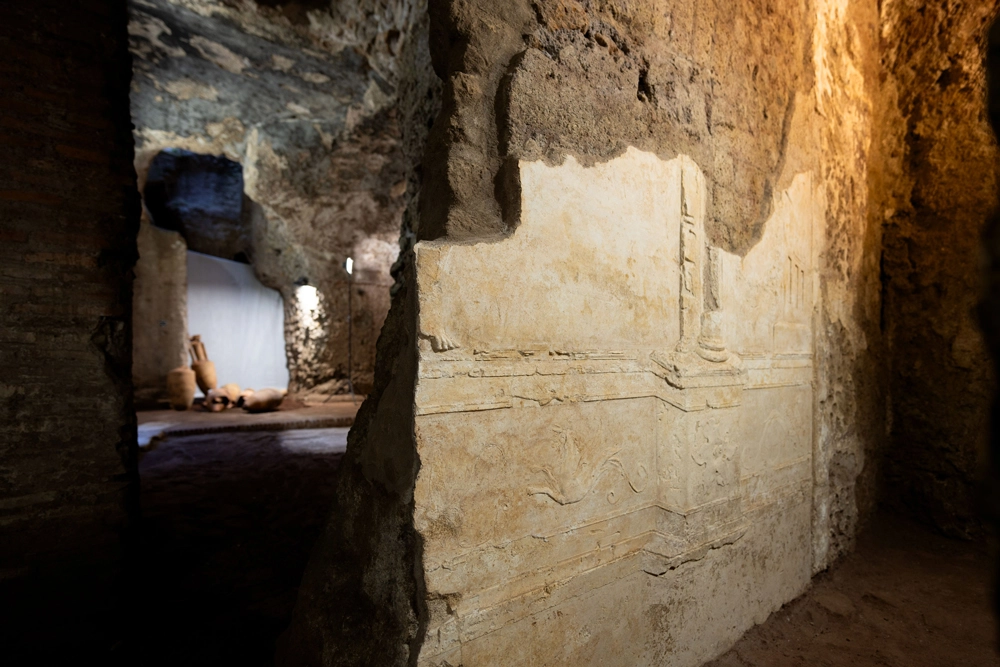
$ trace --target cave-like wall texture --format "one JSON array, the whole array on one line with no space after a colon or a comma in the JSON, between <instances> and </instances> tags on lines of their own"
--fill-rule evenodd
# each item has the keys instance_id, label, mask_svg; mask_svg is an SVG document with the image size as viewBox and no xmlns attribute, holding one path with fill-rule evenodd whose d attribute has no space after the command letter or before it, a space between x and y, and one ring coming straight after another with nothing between
<instances>
[{"instance_id":1,"label":"cave-like wall texture","mask_svg":"<svg viewBox=\"0 0 1000 667\"><path fill-rule=\"evenodd\" d=\"M930 3L900 0L883 7L883 66L887 77L883 102L887 110L884 185L885 238L882 265L885 288L883 320L891 353L891 444L885 469L887 503L957 536L974 536L981 531L975 492L985 464L985 437L993 378L974 310L980 295L981 278L980 243L982 230L997 204L996 183L997 153L987 114L984 65L988 28L1000 5L994 1Z\"/></svg>"},{"instance_id":2,"label":"cave-like wall texture","mask_svg":"<svg viewBox=\"0 0 1000 667\"><path fill-rule=\"evenodd\" d=\"M230 3L215 0L131 2L130 36L136 71L132 91L132 113L136 128L136 164L141 190L150 161L162 148L173 147L225 157L242 163L247 196L260 211L255 223L251 263L263 283L282 292L286 306L286 339L292 391L305 390L346 377L348 366L348 292L352 289L355 386L364 393L371 388L376 339L389 306L390 269L397 256L403 212L416 190L418 158L435 98L426 40L426 8L413 0L364 0L342 3L300 2ZM319 312L304 315L295 295L295 285L316 286L320 301ZM351 288L343 263L350 255L356 264Z\"/></svg>"},{"instance_id":3,"label":"cave-like wall texture","mask_svg":"<svg viewBox=\"0 0 1000 667\"><path fill-rule=\"evenodd\" d=\"M992 361L993 378L997 377L1000 366L1000 211L995 211L986 225L983 236L983 275L982 292L978 310L979 322L982 328L984 340ZM994 385L990 411L990 428L988 440L988 470L985 497L986 514L993 526L993 530L1000 528L1000 394ZM986 68L988 92L988 116L991 128L995 136L1000 137L1000 22L995 19L989 33L986 57ZM994 590L994 609L1000 609L1000 595Z\"/></svg>"},{"instance_id":4,"label":"cave-like wall texture","mask_svg":"<svg viewBox=\"0 0 1000 667\"><path fill-rule=\"evenodd\" d=\"M814 19L803 2L726 3L696 8L642 2L634 3L558 1L534 3L506 0L488 3L434 3L431 47L436 71L446 81L445 112L432 134L432 155L449 168L429 183L420 238L468 236L503 230L517 221L502 222L504 164L519 158L558 161L570 153L591 161L611 158L631 145L663 155L692 154L711 179L712 240L743 253L759 236L784 159L796 102L794 94L812 84L810 38Z\"/></svg>"},{"instance_id":5,"label":"cave-like wall texture","mask_svg":"<svg viewBox=\"0 0 1000 667\"><path fill-rule=\"evenodd\" d=\"M56 664L70 654L76 661L107 653L127 637L121 573L123 535L136 511L137 484L135 430L130 371L131 335L131 268L135 260L139 213L128 110L129 65L125 0L102 0L88 3L42 2L6 4L0 10L0 47L4 63L0 73L0 142L5 157L0 162L0 601L0 640L5 664Z\"/></svg>"},{"instance_id":6,"label":"cave-like wall texture","mask_svg":"<svg viewBox=\"0 0 1000 667\"><path fill-rule=\"evenodd\" d=\"M709 189L706 231L710 243L742 256L759 241L775 193L786 187L791 175L813 167L825 182L828 214L821 285L826 306L821 315L823 344L818 346L817 498L818 564L850 547L859 518L874 508L876 472L883 444L886 389L880 373L883 355L878 264L882 222L868 200L882 196L869 168L879 118L873 105L879 89L879 12L870 2L731 2L695 6L673 3L558 0L544 1L505 0L501 2L436 2L431 5L431 49L436 73L444 80L443 109L430 135L418 238L472 239L504 234L515 228L518 191L511 172L518 159L543 159L555 165L571 154L587 164L617 156L630 145L666 158L689 154L705 173Z\"/></svg>"},{"instance_id":7,"label":"cave-like wall texture","mask_svg":"<svg viewBox=\"0 0 1000 667\"><path fill-rule=\"evenodd\" d=\"M683 605L712 605L708 587L691 583L717 563L738 562L740 547L719 551L648 586L647 592L676 581L679 608L614 597L631 584L608 573L603 591L581 601L570 620L557 620L556 602L524 602L538 614L509 621L499 617L503 586L491 590L495 606L477 607L477 590L442 588L441 544L494 522L498 535L508 528L500 501L495 514L427 498L435 493L473 496L502 475L503 458L482 457L483 475L446 475L442 452L454 446L456 470L477 455L461 451L479 439L475 425L463 436L419 424L439 423L421 414L436 369L421 375L425 361L488 358L492 351L463 343L470 332L443 318L428 330L427 294L472 302L502 290L506 268L483 261L480 272L498 277L488 290L478 272L465 288L438 294L435 286L461 277L417 265L417 256L506 245L517 234L524 205L520 176L525 170L605 168L640 153L656 165L687 156L705 178L705 241L739 262L761 244L780 198L787 204L795 177L813 179L821 212L813 228L816 309L811 323L812 415L808 515L794 541L797 556L775 566L796 568L793 578L821 569L850 548L856 531L875 504L878 463L885 437L886 394L880 314L879 254L881 243L880 185L872 175L878 116L880 26L877 2L828 0L707 3L598 0L436 0L430 3L430 46L435 72L443 80L442 109L429 136L419 214L408 226L423 245L401 255L395 297L380 345L374 390L360 411L340 471L336 508L303 581L296 613L280 654L285 664L487 664L488 643L513 664L557 664L568 654L614 664L658 664L649 656L686 665L713 651L746 617L716 634L707 631L689 641L672 639L671 632L700 614ZM501 436L519 463L541 448L542 436L527 423L537 417L527 410ZM547 327L579 274L541 274L528 262L522 271L550 287L552 304L536 312ZM594 626L581 619L602 604L622 604L612 623ZM555 575L542 592L534 590L525 600L565 594L574 584ZM496 543L496 563L507 563L521 547ZM590 518L575 497L564 504L583 526ZM472 365L453 376L457 384L486 372ZM581 274L594 269L594 254L574 257ZM558 395L559 401L538 399L540 406L574 404L579 397ZM472 390L453 409L485 399ZM470 408L469 425L493 418ZM725 609L743 609L735 589ZM546 206L536 184L531 205ZM455 569L473 568L454 552ZM586 447L600 441L600 435L587 433ZM564 194L553 180L553 201ZM522 399L499 392L496 401ZM469 553L483 545L469 537ZM546 635L556 624L566 632ZM433 543L433 564L424 551Z\"/></svg>"}]
</instances>

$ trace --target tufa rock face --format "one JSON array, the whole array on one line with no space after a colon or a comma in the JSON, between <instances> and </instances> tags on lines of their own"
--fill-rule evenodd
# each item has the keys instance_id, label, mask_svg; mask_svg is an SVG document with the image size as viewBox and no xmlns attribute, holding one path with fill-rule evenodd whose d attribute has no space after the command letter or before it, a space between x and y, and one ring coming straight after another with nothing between
<instances>
[{"instance_id":1,"label":"tufa rock face","mask_svg":"<svg viewBox=\"0 0 1000 667\"><path fill-rule=\"evenodd\" d=\"M994 375L974 311L982 284L982 230L997 207L997 145L989 124L984 65L990 24L1000 9L1000 2L957 2L931 8L916 2L893 3L887 11L883 33L888 45L883 57L886 69L885 104L893 133L884 168L885 198L880 211L886 224L882 262L885 294L883 320L891 353L891 440L886 463L886 502L954 536L967 537L982 534L975 489L986 464L985 441Z\"/></svg>"},{"instance_id":2,"label":"tufa rock face","mask_svg":"<svg viewBox=\"0 0 1000 667\"><path fill-rule=\"evenodd\" d=\"M198 154L179 149L165 149L153 159L147 177L143 197L153 223L157 228L180 233L190 250L227 259L247 262L250 250L251 235L244 216L243 174L240 164L222 157Z\"/></svg>"},{"instance_id":3,"label":"tufa rock face","mask_svg":"<svg viewBox=\"0 0 1000 667\"><path fill-rule=\"evenodd\" d=\"M567 155L576 155L586 162L609 160L631 145L667 158L688 154L703 167L709 183L708 238L726 249L743 255L759 238L780 178L795 106L795 91L809 89L812 75L810 36L816 17L800 2L734 2L695 8L680 3L540 2L505 0L501 2L439 3L433 7L432 51L436 70L446 82L445 107L452 112L440 118L432 135L431 149L450 165L446 171L431 171L420 238L465 237L499 232L517 224L504 202L506 166L521 158L559 163Z\"/></svg>"},{"instance_id":4,"label":"tufa rock face","mask_svg":"<svg viewBox=\"0 0 1000 667\"><path fill-rule=\"evenodd\" d=\"M333 516L306 575L283 655L289 664L356 664L370 653L380 664L487 665L501 655L511 664L701 664L808 584L809 577L847 550L874 501L877 458L883 448L886 399L880 308L879 257L882 220L871 208L881 194L873 145L882 117L873 112L880 85L878 4L873 0L842 3L467 2L433 2L431 44L436 72L445 80L443 106L430 135L414 250L400 256L400 284L379 352L376 385L352 431Z\"/></svg>"}]
</instances>

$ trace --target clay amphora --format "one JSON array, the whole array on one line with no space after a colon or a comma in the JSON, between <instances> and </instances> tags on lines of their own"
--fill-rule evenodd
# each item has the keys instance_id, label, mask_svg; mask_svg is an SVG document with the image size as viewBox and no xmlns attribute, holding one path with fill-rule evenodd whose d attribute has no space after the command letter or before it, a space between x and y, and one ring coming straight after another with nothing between
<instances>
[{"instance_id":1,"label":"clay amphora","mask_svg":"<svg viewBox=\"0 0 1000 667\"><path fill-rule=\"evenodd\" d=\"M192 363L191 368L195 374L198 387L206 394L217 387L217 379L215 366L213 361L208 360L198 361Z\"/></svg>"},{"instance_id":2,"label":"clay amphora","mask_svg":"<svg viewBox=\"0 0 1000 667\"><path fill-rule=\"evenodd\" d=\"M191 369L195 372L197 384L201 391L207 395L209 391L217 387L217 381L216 370L213 362L208 359L206 350L204 345L200 339L200 335L191 336L189 350L192 360Z\"/></svg>"},{"instance_id":3,"label":"clay amphora","mask_svg":"<svg viewBox=\"0 0 1000 667\"><path fill-rule=\"evenodd\" d=\"M195 393L196 375L191 369L183 366L171 370L167 375L167 393L170 404L173 409L182 411L188 409L192 406Z\"/></svg>"}]
</instances>

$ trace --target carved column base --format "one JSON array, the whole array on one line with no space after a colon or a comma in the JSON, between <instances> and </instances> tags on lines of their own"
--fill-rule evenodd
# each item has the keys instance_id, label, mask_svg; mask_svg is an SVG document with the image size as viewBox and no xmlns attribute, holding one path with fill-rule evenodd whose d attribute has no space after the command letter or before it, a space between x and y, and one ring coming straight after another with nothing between
<instances>
[{"instance_id":1,"label":"carved column base","mask_svg":"<svg viewBox=\"0 0 1000 667\"><path fill-rule=\"evenodd\" d=\"M696 352L701 358L714 363L724 363L730 356L721 333L721 311L707 311L701 315L701 332L697 342Z\"/></svg>"},{"instance_id":2,"label":"carved column base","mask_svg":"<svg viewBox=\"0 0 1000 667\"><path fill-rule=\"evenodd\" d=\"M738 356L729 352L723 362L708 361L694 351L675 352L669 353L653 353L650 358L654 362L653 373L662 378L672 390L665 400L685 411L690 411L718 407L732 407L741 403L742 391L747 381L746 373Z\"/></svg>"}]
</instances>

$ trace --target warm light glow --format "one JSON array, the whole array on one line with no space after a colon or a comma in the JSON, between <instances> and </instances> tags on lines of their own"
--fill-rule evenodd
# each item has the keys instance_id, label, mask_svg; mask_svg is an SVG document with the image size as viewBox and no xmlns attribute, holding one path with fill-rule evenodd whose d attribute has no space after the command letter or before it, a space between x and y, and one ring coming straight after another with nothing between
<instances>
[{"instance_id":1,"label":"warm light glow","mask_svg":"<svg viewBox=\"0 0 1000 667\"><path fill-rule=\"evenodd\" d=\"M295 294L301 319L306 327L310 327L315 323L316 317L316 312L319 308L319 297L318 290L314 287L310 285L303 285L296 288Z\"/></svg>"},{"instance_id":2,"label":"warm light glow","mask_svg":"<svg viewBox=\"0 0 1000 667\"><path fill-rule=\"evenodd\" d=\"M349 275L353 273L353 260L350 256L346 259L345 266L346 270Z\"/></svg>"},{"instance_id":3,"label":"warm light glow","mask_svg":"<svg viewBox=\"0 0 1000 667\"><path fill-rule=\"evenodd\" d=\"M319 298L317 289L310 285L303 285L296 288L296 297L299 303L299 306L302 311L313 311L317 309L319 305Z\"/></svg>"}]
</instances>

